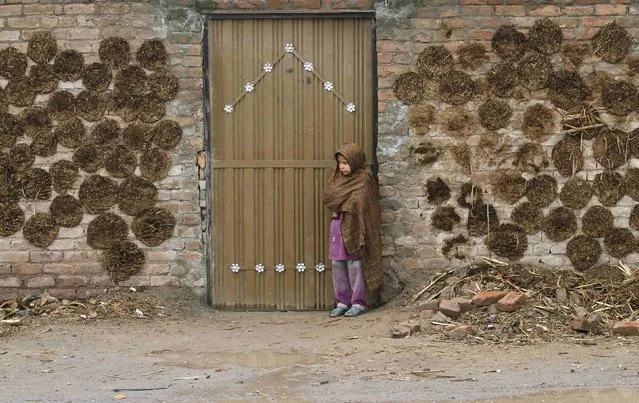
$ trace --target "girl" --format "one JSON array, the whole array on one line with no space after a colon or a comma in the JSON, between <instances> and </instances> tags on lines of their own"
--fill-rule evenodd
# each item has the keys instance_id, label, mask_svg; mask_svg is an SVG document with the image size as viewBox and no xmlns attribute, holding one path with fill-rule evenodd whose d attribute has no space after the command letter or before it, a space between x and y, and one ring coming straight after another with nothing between
<instances>
[{"instance_id":1,"label":"girl","mask_svg":"<svg viewBox=\"0 0 639 403\"><path fill-rule=\"evenodd\" d=\"M329 257L332 261L333 284L336 307L330 312L329 317L343 316L352 317L364 312L372 301L367 301L367 295L374 295L381 285L382 273L380 262L381 258L381 217L377 184L371 172L365 168L365 154L359 145L352 143L345 143L335 154L337 166L324 191L323 201L333 213L330 228Z\"/></svg>"}]
</instances>

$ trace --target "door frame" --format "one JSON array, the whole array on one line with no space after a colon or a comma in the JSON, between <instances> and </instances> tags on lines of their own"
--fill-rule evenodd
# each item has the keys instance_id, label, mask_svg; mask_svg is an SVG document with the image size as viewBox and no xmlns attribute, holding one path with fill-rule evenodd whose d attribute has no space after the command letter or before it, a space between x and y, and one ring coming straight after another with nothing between
<instances>
[{"instance_id":1,"label":"door frame","mask_svg":"<svg viewBox=\"0 0 639 403\"><path fill-rule=\"evenodd\" d=\"M211 148L210 105L209 57L208 24L210 20L235 19L318 19L322 18L335 19L348 19L359 18L372 20L371 45L372 90L372 141L373 155L367 155L368 160L372 163L372 171L377 180L378 170L377 148L378 144L378 91L376 17L375 10L279 10L275 11L265 10L224 10L206 12L203 27L202 51L203 89L204 146L205 162L204 172L205 180L205 216L203 220L205 224L205 230L203 236L205 283L205 292L204 297L207 305L212 306L212 269L212 258L211 231L213 222L212 211L212 201L211 158L212 152Z\"/></svg>"}]
</instances>

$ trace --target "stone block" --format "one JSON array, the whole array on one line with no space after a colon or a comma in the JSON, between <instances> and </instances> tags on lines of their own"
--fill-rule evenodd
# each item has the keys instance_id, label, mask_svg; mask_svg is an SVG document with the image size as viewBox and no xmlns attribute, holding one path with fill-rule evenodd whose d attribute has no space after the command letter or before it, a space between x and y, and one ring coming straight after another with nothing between
<instances>
[{"instance_id":1,"label":"stone block","mask_svg":"<svg viewBox=\"0 0 639 403\"><path fill-rule=\"evenodd\" d=\"M411 335L411 331L410 328L403 326L396 326L398 327L394 327L391 331L391 337L396 339L409 337Z\"/></svg>"},{"instance_id":2,"label":"stone block","mask_svg":"<svg viewBox=\"0 0 639 403\"><path fill-rule=\"evenodd\" d=\"M460 308L460 311L462 314L466 312L471 311L474 307L474 306L471 299L460 297L456 297L451 300L452 301L458 304Z\"/></svg>"},{"instance_id":3,"label":"stone block","mask_svg":"<svg viewBox=\"0 0 639 403\"><path fill-rule=\"evenodd\" d=\"M420 301L417 305L417 311L419 312L427 310L437 311L439 306L439 301L435 299L431 300L423 301Z\"/></svg>"},{"instance_id":4,"label":"stone block","mask_svg":"<svg viewBox=\"0 0 639 403\"><path fill-rule=\"evenodd\" d=\"M39 277L30 278L25 280L25 286L28 288L41 288L39 289L52 287L55 285L55 281L54 277L50 276L37 276Z\"/></svg>"},{"instance_id":5,"label":"stone block","mask_svg":"<svg viewBox=\"0 0 639 403\"><path fill-rule=\"evenodd\" d=\"M472 325L461 325L447 332L447 337L451 340L462 340L472 333L473 329Z\"/></svg>"},{"instance_id":6,"label":"stone block","mask_svg":"<svg viewBox=\"0 0 639 403\"><path fill-rule=\"evenodd\" d=\"M461 309L458 303L447 299L443 299L445 300L440 301L439 308L439 312L442 313L448 317L454 319L458 318L461 313Z\"/></svg>"},{"instance_id":7,"label":"stone block","mask_svg":"<svg viewBox=\"0 0 639 403\"><path fill-rule=\"evenodd\" d=\"M400 323L399 327L406 327L410 329L410 331L411 335L420 332L421 328L421 324L416 321L410 320L409 321L405 321Z\"/></svg>"}]
</instances>

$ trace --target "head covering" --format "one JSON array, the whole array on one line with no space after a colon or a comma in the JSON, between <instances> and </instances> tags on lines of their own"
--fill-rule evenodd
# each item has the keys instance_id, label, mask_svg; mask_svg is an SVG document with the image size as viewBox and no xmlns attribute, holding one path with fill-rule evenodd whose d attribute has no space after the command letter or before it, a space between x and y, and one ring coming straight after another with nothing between
<instances>
[{"instance_id":1,"label":"head covering","mask_svg":"<svg viewBox=\"0 0 639 403\"><path fill-rule=\"evenodd\" d=\"M359 253L368 289L377 291L382 281L381 254L381 211L378 198L378 186L370 170L365 168L365 154L359 145L352 143L346 143L338 149L335 155L336 161L340 154L346 158L351 168L351 173L347 175L341 174L338 163L323 193L323 201L331 211L342 214L342 233L345 247L349 253Z\"/></svg>"}]
</instances>

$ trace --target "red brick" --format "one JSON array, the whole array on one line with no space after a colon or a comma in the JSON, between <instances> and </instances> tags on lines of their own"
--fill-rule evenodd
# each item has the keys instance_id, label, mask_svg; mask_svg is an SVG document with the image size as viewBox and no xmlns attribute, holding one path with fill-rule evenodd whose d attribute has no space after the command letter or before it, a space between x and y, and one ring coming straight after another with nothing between
<instances>
[{"instance_id":1,"label":"red brick","mask_svg":"<svg viewBox=\"0 0 639 403\"><path fill-rule=\"evenodd\" d=\"M46 288L54 286L55 282L54 277L50 276L37 276L39 277L30 278L25 280L25 286L28 288Z\"/></svg>"},{"instance_id":2,"label":"red brick","mask_svg":"<svg viewBox=\"0 0 639 403\"><path fill-rule=\"evenodd\" d=\"M565 15L574 16L572 15L577 16L590 15L594 14L594 7L592 6L566 6L568 7L563 7L563 12Z\"/></svg>"},{"instance_id":3,"label":"red brick","mask_svg":"<svg viewBox=\"0 0 639 403\"><path fill-rule=\"evenodd\" d=\"M593 17L591 18L583 18L582 21L584 27L600 27L606 25L614 20L613 18L601 17Z\"/></svg>"},{"instance_id":4,"label":"red brick","mask_svg":"<svg viewBox=\"0 0 639 403\"><path fill-rule=\"evenodd\" d=\"M595 15L622 15L626 13L628 7L625 5L600 4L595 5Z\"/></svg>"},{"instance_id":5,"label":"red brick","mask_svg":"<svg viewBox=\"0 0 639 403\"><path fill-rule=\"evenodd\" d=\"M1 5L0 8L0 17L11 16L21 15L23 6L21 5Z\"/></svg>"},{"instance_id":6,"label":"red brick","mask_svg":"<svg viewBox=\"0 0 639 403\"><path fill-rule=\"evenodd\" d=\"M468 38L472 40L476 40L489 41L491 40L493 35L494 35L494 31L490 30L475 30L477 31L472 31L468 34Z\"/></svg>"},{"instance_id":7,"label":"red brick","mask_svg":"<svg viewBox=\"0 0 639 403\"><path fill-rule=\"evenodd\" d=\"M390 64L392 60L393 54L391 53L378 53L377 56L377 60L378 64Z\"/></svg>"},{"instance_id":8,"label":"red brick","mask_svg":"<svg viewBox=\"0 0 639 403\"><path fill-rule=\"evenodd\" d=\"M15 288L0 288L0 302L11 299L18 299L19 297L19 291Z\"/></svg>"},{"instance_id":9,"label":"red brick","mask_svg":"<svg viewBox=\"0 0 639 403\"><path fill-rule=\"evenodd\" d=\"M0 275L6 274L10 274L12 270L12 266L10 264L0 263Z\"/></svg>"},{"instance_id":10,"label":"red brick","mask_svg":"<svg viewBox=\"0 0 639 403\"><path fill-rule=\"evenodd\" d=\"M43 269L43 264L23 263L14 263L11 265L13 274L22 275L33 275L42 273Z\"/></svg>"},{"instance_id":11,"label":"red brick","mask_svg":"<svg viewBox=\"0 0 639 403\"><path fill-rule=\"evenodd\" d=\"M525 302L527 297L525 293L515 291L511 291L502 298L497 302L497 310L504 312L512 312L520 308Z\"/></svg>"},{"instance_id":12,"label":"red brick","mask_svg":"<svg viewBox=\"0 0 639 403\"><path fill-rule=\"evenodd\" d=\"M114 282L110 276L95 276L91 278L91 286L96 287L110 287L114 286Z\"/></svg>"},{"instance_id":13,"label":"red brick","mask_svg":"<svg viewBox=\"0 0 639 403\"><path fill-rule=\"evenodd\" d=\"M457 16L458 12L456 8L448 7L423 7L419 9L415 14L415 18L440 18Z\"/></svg>"},{"instance_id":14,"label":"red brick","mask_svg":"<svg viewBox=\"0 0 639 403\"><path fill-rule=\"evenodd\" d=\"M29 252L25 251L4 251L0 253L0 262L5 263L12 263L29 262Z\"/></svg>"},{"instance_id":15,"label":"red brick","mask_svg":"<svg viewBox=\"0 0 639 403\"><path fill-rule=\"evenodd\" d=\"M167 286L174 287L179 285L179 279L175 277L171 276L151 276L149 279L150 283L149 285L154 287L161 286Z\"/></svg>"},{"instance_id":16,"label":"red brick","mask_svg":"<svg viewBox=\"0 0 639 403\"><path fill-rule=\"evenodd\" d=\"M558 16L562 14L560 7L552 5L545 5L536 8L529 11L529 15L534 16L543 16L547 17L554 16Z\"/></svg>"},{"instance_id":17,"label":"red brick","mask_svg":"<svg viewBox=\"0 0 639 403\"><path fill-rule=\"evenodd\" d=\"M7 288L16 287L21 287L22 285L22 281L20 278L16 277L12 277L2 276L4 277L0 277L0 287L9 287Z\"/></svg>"},{"instance_id":18,"label":"red brick","mask_svg":"<svg viewBox=\"0 0 639 403\"><path fill-rule=\"evenodd\" d=\"M462 5L485 5L490 4L489 1L490 0L459 0L459 3ZM425 4L426 3L430 0L424 0Z\"/></svg>"},{"instance_id":19,"label":"red brick","mask_svg":"<svg viewBox=\"0 0 639 403\"><path fill-rule=\"evenodd\" d=\"M443 299L445 300L440 301L439 307L439 311L444 314L450 318L454 319L458 318L461 313L460 307L458 303L447 299Z\"/></svg>"},{"instance_id":20,"label":"red brick","mask_svg":"<svg viewBox=\"0 0 639 403\"><path fill-rule=\"evenodd\" d=\"M502 25L506 22L503 18L494 17L491 17L487 18L478 18L479 24L480 27L485 28L497 28Z\"/></svg>"},{"instance_id":21,"label":"red brick","mask_svg":"<svg viewBox=\"0 0 639 403\"><path fill-rule=\"evenodd\" d=\"M53 14L57 6L50 4L32 4L28 5L23 5L23 12L25 15L32 14L46 14L44 15Z\"/></svg>"},{"instance_id":22,"label":"red brick","mask_svg":"<svg viewBox=\"0 0 639 403\"><path fill-rule=\"evenodd\" d=\"M68 289L70 288L51 288L47 289L47 291L51 296L60 299L67 299L71 300L76 298L76 291L74 288Z\"/></svg>"},{"instance_id":23,"label":"red brick","mask_svg":"<svg viewBox=\"0 0 639 403\"><path fill-rule=\"evenodd\" d=\"M525 16L526 14L525 8L522 6L495 6L495 15L516 16Z\"/></svg>"},{"instance_id":24,"label":"red brick","mask_svg":"<svg viewBox=\"0 0 639 403\"><path fill-rule=\"evenodd\" d=\"M64 6L63 9L64 14L94 14L96 6L93 4L70 4Z\"/></svg>"},{"instance_id":25,"label":"red brick","mask_svg":"<svg viewBox=\"0 0 639 403\"><path fill-rule=\"evenodd\" d=\"M89 283L89 278L83 276L73 275L61 275L56 277L56 286L60 288L73 288L87 286Z\"/></svg>"},{"instance_id":26,"label":"red brick","mask_svg":"<svg viewBox=\"0 0 639 403\"><path fill-rule=\"evenodd\" d=\"M472 304L476 306L482 307L491 305L497 302L507 294L505 291L482 291L472 297Z\"/></svg>"},{"instance_id":27,"label":"red brick","mask_svg":"<svg viewBox=\"0 0 639 403\"><path fill-rule=\"evenodd\" d=\"M621 321L614 324L613 328L613 332L620 335L627 336L639 336L639 321Z\"/></svg>"},{"instance_id":28,"label":"red brick","mask_svg":"<svg viewBox=\"0 0 639 403\"><path fill-rule=\"evenodd\" d=\"M462 15L471 16L490 16L494 15L494 6L462 6Z\"/></svg>"},{"instance_id":29,"label":"red brick","mask_svg":"<svg viewBox=\"0 0 639 403\"><path fill-rule=\"evenodd\" d=\"M30 261L33 263L40 263L59 262L63 260L63 252L45 251L34 250L30 252Z\"/></svg>"}]
</instances>

